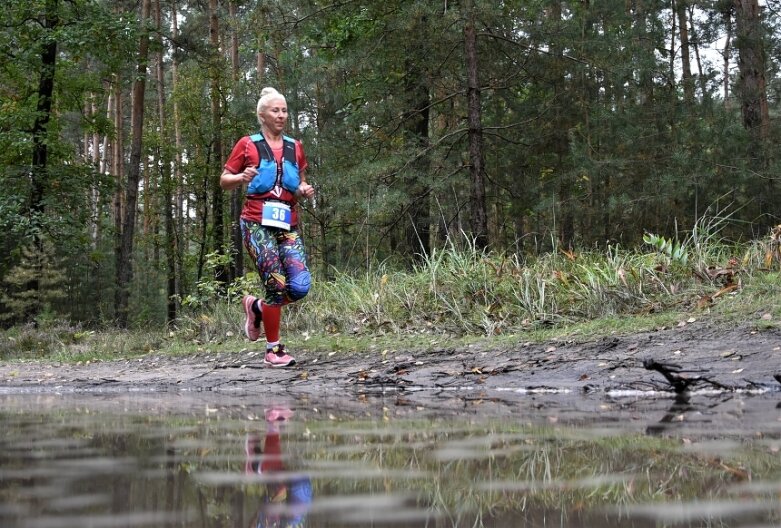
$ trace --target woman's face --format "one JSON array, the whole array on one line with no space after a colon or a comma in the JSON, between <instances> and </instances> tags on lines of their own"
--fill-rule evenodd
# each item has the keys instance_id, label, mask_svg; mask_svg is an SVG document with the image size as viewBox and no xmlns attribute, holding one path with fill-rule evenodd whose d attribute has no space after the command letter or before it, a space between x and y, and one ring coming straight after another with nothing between
<instances>
[{"instance_id":1,"label":"woman's face","mask_svg":"<svg viewBox=\"0 0 781 528\"><path fill-rule=\"evenodd\" d=\"M281 134L286 125L288 114L285 99L281 97L270 99L265 107L261 109L259 116L262 124L265 127L271 132L275 134Z\"/></svg>"}]
</instances>

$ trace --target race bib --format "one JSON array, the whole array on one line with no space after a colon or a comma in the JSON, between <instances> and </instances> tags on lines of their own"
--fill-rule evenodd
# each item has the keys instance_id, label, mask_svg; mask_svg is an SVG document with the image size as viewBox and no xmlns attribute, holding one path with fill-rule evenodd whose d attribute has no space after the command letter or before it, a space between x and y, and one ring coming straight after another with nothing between
<instances>
[{"instance_id":1,"label":"race bib","mask_svg":"<svg viewBox=\"0 0 781 528\"><path fill-rule=\"evenodd\" d=\"M262 218L261 225L275 227L286 230L290 230L291 224L291 219L292 215L290 206L282 202L270 201L266 201L263 206L262 213Z\"/></svg>"}]
</instances>

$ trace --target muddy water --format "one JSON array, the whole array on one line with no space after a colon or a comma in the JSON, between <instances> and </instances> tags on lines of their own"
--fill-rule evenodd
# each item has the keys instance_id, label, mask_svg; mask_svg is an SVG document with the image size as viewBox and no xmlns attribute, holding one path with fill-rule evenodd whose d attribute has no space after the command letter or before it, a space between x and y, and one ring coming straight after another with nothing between
<instances>
[{"instance_id":1,"label":"muddy water","mask_svg":"<svg viewBox=\"0 0 781 528\"><path fill-rule=\"evenodd\" d=\"M33 528L86 527L148 527L363 526L384 527L517 526L534 527L781 526L781 415L779 395L697 395L677 401L667 396L620 395L595 397L530 394L498 395L488 398L460 394L372 395L261 399L242 395L94 393L86 394L0 394L0 526Z\"/></svg>"}]
</instances>

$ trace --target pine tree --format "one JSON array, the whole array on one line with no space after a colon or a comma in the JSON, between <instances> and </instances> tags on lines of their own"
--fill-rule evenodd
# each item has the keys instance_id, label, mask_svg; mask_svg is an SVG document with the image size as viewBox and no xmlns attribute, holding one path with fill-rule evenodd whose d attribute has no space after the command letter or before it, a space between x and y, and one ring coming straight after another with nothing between
<instances>
[{"instance_id":1,"label":"pine tree","mask_svg":"<svg viewBox=\"0 0 781 528\"><path fill-rule=\"evenodd\" d=\"M3 290L0 294L0 299L3 309L0 313L0 321L10 324L31 323L38 324L40 317L55 312L58 303L67 297L64 286L67 282L55 253L53 244L48 239L41 239L39 243L31 243L22 248L20 262L9 270L3 280ZM37 288L30 288L31 283L37 283Z\"/></svg>"}]
</instances>

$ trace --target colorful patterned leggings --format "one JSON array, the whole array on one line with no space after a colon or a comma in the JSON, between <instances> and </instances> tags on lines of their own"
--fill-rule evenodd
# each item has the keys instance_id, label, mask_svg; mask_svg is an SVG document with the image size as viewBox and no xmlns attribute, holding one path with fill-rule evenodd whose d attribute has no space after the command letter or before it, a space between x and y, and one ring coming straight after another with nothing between
<instances>
[{"instance_id":1,"label":"colorful patterned leggings","mask_svg":"<svg viewBox=\"0 0 781 528\"><path fill-rule=\"evenodd\" d=\"M264 302L269 305L281 305L299 300L306 296L310 288L311 282L303 241L298 231L294 227L290 232L272 227L267 227L255 222L247 221L242 219L240 224L245 247L255 264L265 289Z\"/></svg>"}]
</instances>

